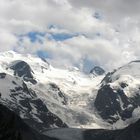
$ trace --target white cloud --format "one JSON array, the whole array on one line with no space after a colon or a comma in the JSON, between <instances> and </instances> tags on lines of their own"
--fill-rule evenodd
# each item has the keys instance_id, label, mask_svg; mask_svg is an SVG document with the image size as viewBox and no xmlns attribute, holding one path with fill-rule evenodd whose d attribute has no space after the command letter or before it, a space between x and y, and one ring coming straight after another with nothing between
<instances>
[{"instance_id":1,"label":"white cloud","mask_svg":"<svg viewBox=\"0 0 140 140\"><path fill-rule=\"evenodd\" d=\"M104 14L106 18L111 19L117 21L115 20L120 20L121 18L128 17L135 17L139 18L140 6L140 1L136 0L107 0L103 1L105 0L86 0L88 1L82 0L69 0L74 7L85 7L92 8L94 7L95 9L100 11Z\"/></svg>"},{"instance_id":2,"label":"white cloud","mask_svg":"<svg viewBox=\"0 0 140 140\"><path fill-rule=\"evenodd\" d=\"M48 52L51 57L50 62L54 65L61 67L67 66L66 67L74 65L81 67L81 69L85 69L83 63L84 65L84 61L89 61L94 63L88 68L90 68L94 65L100 65L104 67L105 69L110 70L130 61L136 58L134 53L131 47L127 46L119 46L118 41L114 39L113 41L104 39L97 38L99 39L92 39L86 38L86 37L81 35L81 36L74 37L63 41L60 41L56 42L55 40L51 40L46 36L42 38L43 44L41 44L37 42L33 43L26 37L24 38L19 51L26 53L31 52L36 52L36 50L43 50L47 52Z\"/></svg>"},{"instance_id":3,"label":"white cloud","mask_svg":"<svg viewBox=\"0 0 140 140\"><path fill-rule=\"evenodd\" d=\"M106 0L106 3L102 0L62 0L5 0L0 0L0 51L3 51L11 49L16 49L23 53L34 53L38 50L45 50L51 56L50 61L54 64L58 66L77 65L84 67L84 61L90 61L97 65L102 65L107 69L119 66L125 63L134 59L140 59L139 55L140 47L140 38L139 40L140 33L139 10L140 2L137 0L131 1L133 0ZM43 32L49 33L45 36L40 37L43 43L41 44L38 42L31 42L27 36L23 37L23 41L19 43L17 35L25 34L32 31ZM60 34L64 33L71 34L80 34L78 35L63 41L56 41L52 39L50 40L51 33L56 34ZM95 12L99 12L102 17L101 19L97 19L93 16ZM49 25L55 25L56 27L49 29Z\"/></svg>"},{"instance_id":4,"label":"white cloud","mask_svg":"<svg viewBox=\"0 0 140 140\"><path fill-rule=\"evenodd\" d=\"M10 33L5 31L5 30L0 29L0 49L1 51L5 51L10 49L14 49L15 46L14 46L18 40L17 39L15 36Z\"/></svg>"}]
</instances>

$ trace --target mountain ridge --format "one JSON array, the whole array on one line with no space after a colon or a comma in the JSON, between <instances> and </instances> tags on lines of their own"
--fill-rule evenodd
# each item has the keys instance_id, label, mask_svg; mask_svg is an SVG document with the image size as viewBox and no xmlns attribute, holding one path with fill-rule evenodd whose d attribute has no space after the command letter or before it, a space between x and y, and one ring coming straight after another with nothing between
<instances>
[{"instance_id":1,"label":"mountain ridge","mask_svg":"<svg viewBox=\"0 0 140 140\"><path fill-rule=\"evenodd\" d=\"M114 71L100 76L92 77L83 73L78 70L60 69L54 67L45 60L45 61L40 58L30 55L24 55L11 51L7 52L0 53L0 65L1 77L4 77L5 73L12 79L10 81L5 79L6 78L1 78L1 92L5 86L6 90L6 84L9 81L9 85L7 91L4 91L1 95L2 98L9 93L7 97L6 97L9 101L7 107L10 107L11 99L14 106L20 104L19 108L23 108L26 117L32 116L39 124L46 122L46 128L66 127L83 128L118 129L123 128L127 126L138 119L139 105L137 98L139 95L139 78L137 77L139 68L140 67L133 62L129 63L119 68ZM45 106L45 110L49 112L48 118L54 118L50 126L47 125L48 122L43 119L40 111L44 111L43 109ZM17 93L24 89L22 83L25 83L26 87L26 92L18 95ZM107 110L110 110L111 107L115 108L112 114L111 111L105 116ZM59 123L52 123L55 122L55 116ZM29 95L24 93L31 91ZM18 88L17 83L21 83ZM38 112L40 112L40 116L37 116ZM41 102L42 108L39 108ZM19 99L23 100L18 103ZM104 102L100 103L103 98ZM20 113L22 109L18 109ZM19 114L23 118L23 114ZM133 74L134 69L136 74ZM28 101L27 105L24 103ZM108 94L108 89L110 91ZM111 98L106 98L108 96ZM20 98L16 97L20 96ZM34 99L37 98L38 100ZM114 105L113 107L112 102ZM5 103L6 106L6 100Z\"/></svg>"}]
</instances>

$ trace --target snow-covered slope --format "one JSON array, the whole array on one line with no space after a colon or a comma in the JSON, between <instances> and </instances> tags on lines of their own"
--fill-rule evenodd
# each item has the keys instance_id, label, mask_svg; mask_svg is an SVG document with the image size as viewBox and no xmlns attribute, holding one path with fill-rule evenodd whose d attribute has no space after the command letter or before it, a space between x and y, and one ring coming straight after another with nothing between
<instances>
[{"instance_id":1,"label":"snow-covered slope","mask_svg":"<svg viewBox=\"0 0 140 140\"><path fill-rule=\"evenodd\" d=\"M101 87L98 92L94 105L98 111L102 118L106 119L110 122L112 123L115 122L119 122L123 123L120 125L128 124L133 120L134 122L134 120L139 118L140 110L139 111L140 101L140 61L133 61L129 63L112 72L107 74L105 78L102 80L102 84Z\"/></svg>"},{"instance_id":2,"label":"snow-covered slope","mask_svg":"<svg viewBox=\"0 0 140 140\"><path fill-rule=\"evenodd\" d=\"M32 127L37 130L41 131L42 130L46 130L47 128L60 127L66 127L66 124L63 123L60 118L59 118L50 111L49 111L47 107L43 102L33 90L27 87L27 86L20 78L11 76L11 75L4 73L0 73L0 91L1 97L0 102L12 110L17 114L27 123Z\"/></svg>"},{"instance_id":3,"label":"snow-covered slope","mask_svg":"<svg viewBox=\"0 0 140 140\"><path fill-rule=\"evenodd\" d=\"M85 75L76 68L70 69L65 70L52 67L46 60L30 55L22 55L12 51L7 51L9 52L4 52L0 53L0 72L4 72L12 76L17 77L25 82L28 88L35 92L39 99L43 100L48 109L57 116L65 123L70 127L84 127L84 128L88 127L93 128L93 127L98 128L108 125L103 122L95 112L94 114L94 108L91 109L89 105L89 101L95 99L100 82L103 78L103 76L99 76L93 79L90 75Z\"/></svg>"},{"instance_id":4,"label":"snow-covered slope","mask_svg":"<svg viewBox=\"0 0 140 140\"><path fill-rule=\"evenodd\" d=\"M29 106L27 105L24 113L27 119L28 115L35 120L43 124L47 127L63 127L67 125L70 127L91 128L121 128L129 124L133 121L138 119L138 112L140 112L139 106L140 104L140 96L139 92L140 88L140 76L139 72L140 66L140 61L135 61L130 63L110 73L105 76L105 74L93 77L91 74L87 75L81 72L77 68L65 69L59 69L52 66L46 60L30 55L24 55L11 51L0 53L0 69L1 77L0 92L4 94L1 95L2 99L7 99L2 103L7 103L7 106L12 108L13 105L19 105L19 100L24 99L25 102L27 97ZM18 86L23 88L23 82L27 88L34 96L26 94L26 92L18 95L14 89ZM39 107L40 103L35 104L32 107L32 101L36 98L41 101L42 107ZM44 118L41 113L40 116L37 115L40 111L46 114L45 111L50 113ZM24 106L21 103L18 111L20 112L23 110ZM6 100L13 103L12 107ZM46 110L42 110L43 106L45 106ZM19 113L23 119L23 113ZM4 73L6 73L6 77L4 78ZM8 77L8 80L4 79ZM31 111L27 110L31 108ZM15 92L14 94L11 92ZM55 117L57 121L55 121Z\"/></svg>"}]
</instances>

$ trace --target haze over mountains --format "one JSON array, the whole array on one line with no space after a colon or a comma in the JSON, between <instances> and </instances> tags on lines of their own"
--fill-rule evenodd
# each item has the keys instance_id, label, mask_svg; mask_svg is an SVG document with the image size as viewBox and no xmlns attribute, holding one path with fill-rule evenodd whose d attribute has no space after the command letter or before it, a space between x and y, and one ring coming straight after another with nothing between
<instances>
[{"instance_id":1,"label":"haze over mountains","mask_svg":"<svg viewBox=\"0 0 140 140\"><path fill-rule=\"evenodd\" d=\"M52 66L44 59L30 55L19 54L13 51L0 52L0 92L1 94L0 103L14 112L34 131L38 131L38 133L42 133L51 137L59 138L64 130L68 136L65 140L73 138L73 140L80 140L88 138L97 140L99 136L103 140L111 134L110 140L118 140L115 135L123 130L118 130L126 127L135 122L139 119L140 113L140 76L139 72L140 66L140 61L133 61L109 73L98 66L94 67L88 74L81 73L79 69L75 68L67 69L59 69ZM99 130L88 130L91 129L115 129L116 131L105 131L100 130L96 139L96 133ZM83 138L83 133L87 132L85 138ZM126 128L126 133L130 130ZM126 137L125 132L122 137ZM62 129L55 129L53 128L64 128ZM136 126L133 124L132 129ZM74 129L66 129L68 128L76 128ZM49 129L53 130L48 131Z\"/></svg>"}]
</instances>

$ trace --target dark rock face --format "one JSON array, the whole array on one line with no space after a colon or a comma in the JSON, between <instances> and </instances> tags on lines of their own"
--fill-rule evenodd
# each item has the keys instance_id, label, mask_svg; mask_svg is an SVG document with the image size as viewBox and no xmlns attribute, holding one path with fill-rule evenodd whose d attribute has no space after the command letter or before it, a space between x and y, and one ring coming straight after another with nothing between
<instances>
[{"instance_id":1,"label":"dark rock face","mask_svg":"<svg viewBox=\"0 0 140 140\"><path fill-rule=\"evenodd\" d=\"M58 86L54 83L51 83L48 85L49 87L48 93L49 91L50 93L53 92L58 95L58 98L61 98L61 101L63 105L67 105L68 100L64 94ZM56 98L57 98L57 97L56 96Z\"/></svg>"},{"instance_id":2,"label":"dark rock face","mask_svg":"<svg viewBox=\"0 0 140 140\"><path fill-rule=\"evenodd\" d=\"M103 80L101 82L101 86L99 90L94 104L98 112L101 116L104 119L111 123L115 122L120 119L125 120L131 118L134 110L135 109L140 106L140 89L138 85L133 91L129 91L134 93L134 96L127 96L125 93L125 88L129 88L129 82L127 82L127 80L120 79L121 76L125 75L124 69L127 73L128 70L128 76L129 74L129 68L133 68L130 66L126 66L128 65L125 66L111 72L107 73ZM113 88L115 87L110 87L111 83L115 83L116 82L117 86L114 90ZM133 61L135 62L131 62L131 63L138 62L140 61ZM132 73L130 70L130 77ZM133 69L131 70L134 71ZM136 71L138 70L134 70Z\"/></svg>"},{"instance_id":3,"label":"dark rock face","mask_svg":"<svg viewBox=\"0 0 140 140\"><path fill-rule=\"evenodd\" d=\"M112 76L115 72L116 70L112 72L108 72L101 82L102 85L101 86L105 85L112 82Z\"/></svg>"},{"instance_id":4,"label":"dark rock face","mask_svg":"<svg viewBox=\"0 0 140 140\"><path fill-rule=\"evenodd\" d=\"M9 83L14 86L10 90L8 94L7 92L7 97L5 98L3 94L5 93L1 93L1 98L0 102L7 107L12 110L18 115L29 125L33 128L39 131L41 131L45 130L49 128L58 127L67 127L67 125L58 117L49 111L49 110L42 100L40 99L32 89L28 89L27 85L23 82L22 85L19 86L16 80L15 81L13 80L12 82L7 80L7 83L11 82ZM10 76L11 78L13 77L11 76ZM3 80L2 78L1 80ZM8 80L8 77L7 78Z\"/></svg>"},{"instance_id":5,"label":"dark rock face","mask_svg":"<svg viewBox=\"0 0 140 140\"><path fill-rule=\"evenodd\" d=\"M14 70L14 75L16 75L20 77L23 77L25 81L27 81L28 83L28 81L34 84L36 84L37 83L32 74L33 72L30 67L26 62L19 60L12 62L11 66L9 67Z\"/></svg>"},{"instance_id":6,"label":"dark rock face","mask_svg":"<svg viewBox=\"0 0 140 140\"><path fill-rule=\"evenodd\" d=\"M4 79L6 77L6 73L0 73L0 79Z\"/></svg>"},{"instance_id":7,"label":"dark rock face","mask_svg":"<svg viewBox=\"0 0 140 140\"><path fill-rule=\"evenodd\" d=\"M7 108L4 106L0 104L0 139L3 140L55 140L53 139L48 137L38 133L38 132L31 128L20 119L15 113L11 111Z\"/></svg>"},{"instance_id":8,"label":"dark rock face","mask_svg":"<svg viewBox=\"0 0 140 140\"><path fill-rule=\"evenodd\" d=\"M112 88L108 85L105 85L99 90L94 104L95 106L102 118L107 120L112 123L117 121L119 119L118 115L119 116L124 120L129 118L132 117L132 113L136 107L137 108L139 104L140 106L140 96L138 95L134 97L130 98L129 98L124 94L123 90L118 89L118 91L114 92Z\"/></svg>"},{"instance_id":9,"label":"dark rock face","mask_svg":"<svg viewBox=\"0 0 140 140\"><path fill-rule=\"evenodd\" d=\"M101 86L99 90L94 104L98 112L101 116L103 119L108 120L108 122L112 123L118 121L120 116L122 120L124 120L128 119L132 117L132 114L135 108L136 109L139 105L140 107L140 93L139 95L140 90L137 90L135 96L131 97L126 96L124 92L124 89L129 86L128 84L124 82L125 81L119 83L120 87L119 88L114 90L110 87L110 83L112 83L112 75L114 75L117 70L112 71L114 72L107 73L107 74L103 80L101 82ZM114 78L116 78L117 81L119 78L119 76Z\"/></svg>"},{"instance_id":10,"label":"dark rock face","mask_svg":"<svg viewBox=\"0 0 140 140\"><path fill-rule=\"evenodd\" d=\"M140 121L139 119L136 123L132 124L126 128L122 130L121 130L120 134L116 136L115 140L139 140L140 138Z\"/></svg>"},{"instance_id":11,"label":"dark rock face","mask_svg":"<svg viewBox=\"0 0 140 140\"><path fill-rule=\"evenodd\" d=\"M105 72L105 70L98 66L95 66L90 72L90 73L95 75L96 76L103 75Z\"/></svg>"},{"instance_id":12,"label":"dark rock face","mask_svg":"<svg viewBox=\"0 0 140 140\"><path fill-rule=\"evenodd\" d=\"M84 133L84 140L139 140L140 138L140 121L139 119L136 123L132 124L126 128L121 130L113 130L115 131L111 130L86 130Z\"/></svg>"}]
</instances>

